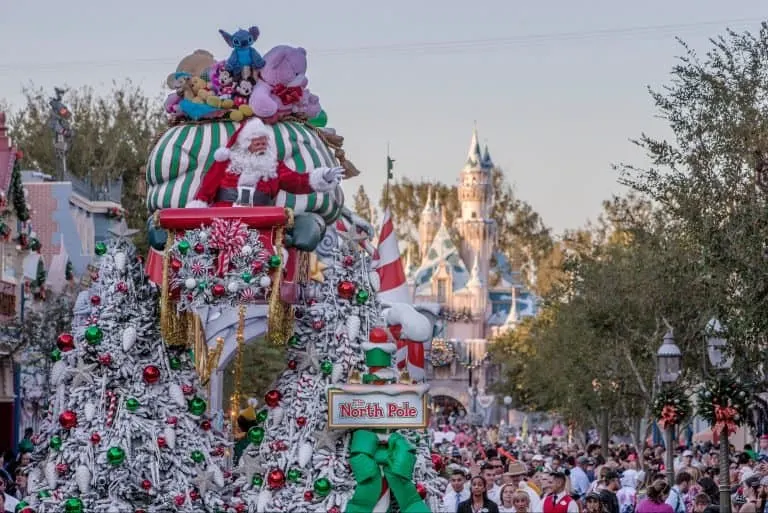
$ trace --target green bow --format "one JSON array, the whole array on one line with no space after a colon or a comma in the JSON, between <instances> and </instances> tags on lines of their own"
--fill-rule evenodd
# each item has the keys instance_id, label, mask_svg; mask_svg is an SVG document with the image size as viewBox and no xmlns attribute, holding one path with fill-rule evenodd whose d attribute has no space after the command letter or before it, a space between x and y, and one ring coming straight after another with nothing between
<instances>
[{"instance_id":1,"label":"green bow","mask_svg":"<svg viewBox=\"0 0 768 513\"><path fill-rule=\"evenodd\" d=\"M376 433L366 430L358 430L353 435L350 446L350 466L357 482L354 494L347 505L345 513L371 513L379 498L382 487L382 472L402 513L430 513L430 509L420 497L413 482L413 472L416 461L415 449L402 435L395 433L390 435L386 445L380 443Z\"/></svg>"}]
</instances>

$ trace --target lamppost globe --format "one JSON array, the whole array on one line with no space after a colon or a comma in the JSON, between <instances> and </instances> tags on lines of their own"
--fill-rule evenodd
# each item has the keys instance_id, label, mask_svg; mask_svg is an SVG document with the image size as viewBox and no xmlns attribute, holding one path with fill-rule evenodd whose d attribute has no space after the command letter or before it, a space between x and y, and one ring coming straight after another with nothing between
<instances>
[{"instance_id":1,"label":"lamppost globe","mask_svg":"<svg viewBox=\"0 0 768 513\"><path fill-rule=\"evenodd\" d=\"M508 396L503 397L503 401L506 406L510 406L512 403L512 397Z\"/></svg>"},{"instance_id":2,"label":"lamppost globe","mask_svg":"<svg viewBox=\"0 0 768 513\"><path fill-rule=\"evenodd\" d=\"M719 370L726 370L730 369L733 363L734 357L726 354L727 339L724 338L725 331L720 323L717 319L713 318L707 324L705 329L707 334L707 352L709 360L713 367Z\"/></svg>"},{"instance_id":3,"label":"lamppost globe","mask_svg":"<svg viewBox=\"0 0 768 513\"><path fill-rule=\"evenodd\" d=\"M681 351L675 343L672 331L670 330L665 335L662 343L657 352L657 377L662 384L670 384L676 382L680 374L682 355Z\"/></svg>"}]
</instances>

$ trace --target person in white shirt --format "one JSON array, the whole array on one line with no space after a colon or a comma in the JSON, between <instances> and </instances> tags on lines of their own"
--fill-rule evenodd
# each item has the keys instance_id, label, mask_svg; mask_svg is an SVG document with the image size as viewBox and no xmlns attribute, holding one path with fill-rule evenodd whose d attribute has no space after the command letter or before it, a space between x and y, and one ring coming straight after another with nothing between
<instances>
[{"instance_id":1,"label":"person in white shirt","mask_svg":"<svg viewBox=\"0 0 768 513\"><path fill-rule=\"evenodd\" d=\"M542 509L543 513L553 513L565 505L567 513L579 513L579 503L571 498L566 487L566 475L562 472L551 472L553 483L552 493L546 496L543 502Z\"/></svg>"},{"instance_id":2,"label":"person in white shirt","mask_svg":"<svg viewBox=\"0 0 768 513\"><path fill-rule=\"evenodd\" d=\"M498 505L500 502L500 495L501 487L496 483L497 476L496 469L494 465L485 462L481 468L481 476L485 479L487 486L487 497Z\"/></svg>"},{"instance_id":3,"label":"person in white shirt","mask_svg":"<svg viewBox=\"0 0 768 513\"><path fill-rule=\"evenodd\" d=\"M4 479L0 478L0 505L4 507L0 507L0 512L5 513L11 513L15 512L16 505L18 504L18 500L5 492L7 483Z\"/></svg>"},{"instance_id":4,"label":"person in white shirt","mask_svg":"<svg viewBox=\"0 0 768 513\"><path fill-rule=\"evenodd\" d=\"M462 471L457 469L452 472L450 479L450 485L446 491L443 498L443 507L441 511L448 513L456 513L460 503L470 498L470 492L466 485L466 474Z\"/></svg>"},{"instance_id":5,"label":"person in white shirt","mask_svg":"<svg viewBox=\"0 0 768 513\"><path fill-rule=\"evenodd\" d=\"M534 512L540 512L542 509L541 500L539 496L523 479L526 473L526 468L523 463L515 461L509 464L507 472L502 475L502 480L504 484L511 484L527 494L529 498L529 511Z\"/></svg>"}]
</instances>

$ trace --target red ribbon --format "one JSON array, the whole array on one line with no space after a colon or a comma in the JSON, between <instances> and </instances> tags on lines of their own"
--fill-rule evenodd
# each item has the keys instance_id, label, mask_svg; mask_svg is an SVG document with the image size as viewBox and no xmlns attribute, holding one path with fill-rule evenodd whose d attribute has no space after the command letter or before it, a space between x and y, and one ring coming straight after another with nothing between
<instances>
[{"instance_id":1,"label":"red ribbon","mask_svg":"<svg viewBox=\"0 0 768 513\"><path fill-rule=\"evenodd\" d=\"M217 259L217 274L222 278L228 270L231 258L238 253L248 239L248 226L238 219L225 219L217 218L212 221L211 228L210 243L211 247L218 249L219 253Z\"/></svg>"},{"instance_id":2,"label":"red ribbon","mask_svg":"<svg viewBox=\"0 0 768 513\"><path fill-rule=\"evenodd\" d=\"M665 429L669 426L677 424L678 420L678 416L677 411L675 407L671 405L665 405L662 410L661 417L658 422L661 427Z\"/></svg>"},{"instance_id":3,"label":"red ribbon","mask_svg":"<svg viewBox=\"0 0 768 513\"><path fill-rule=\"evenodd\" d=\"M734 421L735 416L738 414L737 410L730 406L726 407L719 405L715 405L714 409L715 411L715 418L716 422L712 430L719 434L725 427L729 435L731 435L735 433L737 429L737 425Z\"/></svg>"},{"instance_id":4,"label":"red ribbon","mask_svg":"<svg viewBox=\"0 0 768 513\"><path fill-rule=\"evenodd\" d=\"M303 95L303 88L298 86L290 87L281 84L273 86L271 93L278 97L284 105L299 103Z\"/></svg>"}]
</instances>

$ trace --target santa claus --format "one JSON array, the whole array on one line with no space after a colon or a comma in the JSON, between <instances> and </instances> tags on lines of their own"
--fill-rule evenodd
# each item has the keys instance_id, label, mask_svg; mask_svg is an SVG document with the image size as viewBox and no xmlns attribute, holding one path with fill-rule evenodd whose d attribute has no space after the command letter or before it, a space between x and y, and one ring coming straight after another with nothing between
<instances>
[{"instance_id":1,"label":"santa claus","mask_svg":"<svg viewBox=\"0 0 768 513\"><path fill-rule=\"evenodd\" d=\"M252 118L240 126L231 137L226 148L218 148L214 154L215 161L205 174L194 198L186 206L190 208L208 207L255 206L270 206L280 190L295 194L308 194L314 192L328 192L334 190L339 184L344 172L343 167L325 168L316 168L306 173L299 173L287 167L282 161L278 161L272 130L257 118Z\"/></svg>"}]
</instances>

